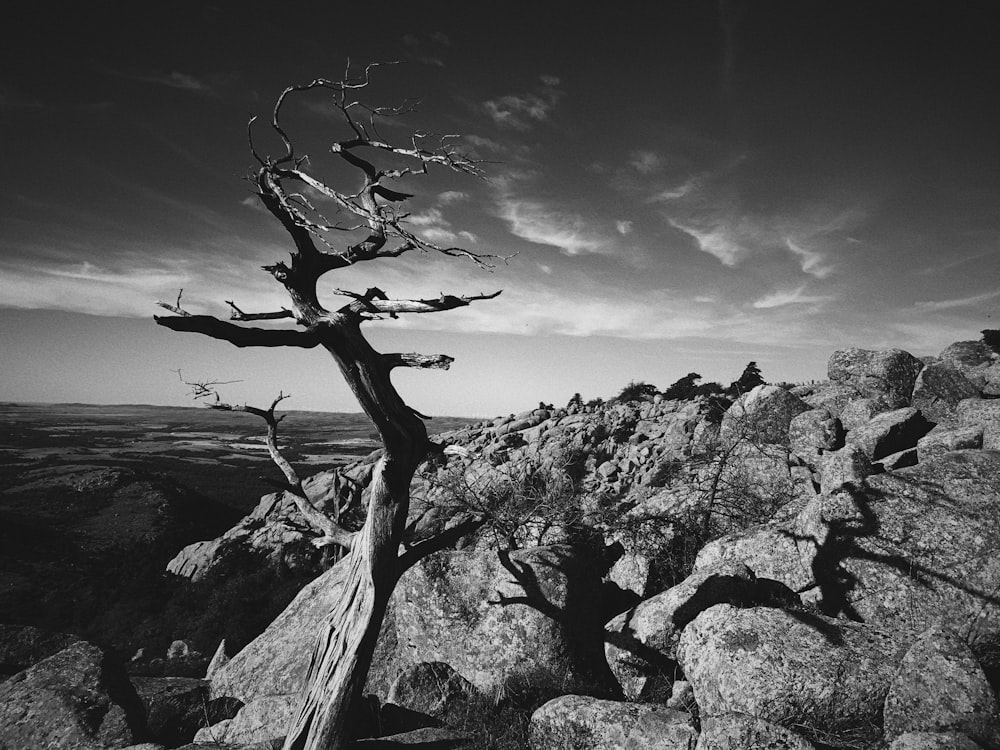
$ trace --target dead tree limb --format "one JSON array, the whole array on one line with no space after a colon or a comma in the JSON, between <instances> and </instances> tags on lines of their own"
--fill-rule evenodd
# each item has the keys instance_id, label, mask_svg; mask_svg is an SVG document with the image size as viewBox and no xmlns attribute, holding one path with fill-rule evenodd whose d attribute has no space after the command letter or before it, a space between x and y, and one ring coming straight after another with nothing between
<instances>
[{"instance_id":1,"label":"dead tree limb","mask_svg":"<svg viewBox=\"0 0 1000 750\"><path fill-rule=\"evenodd\" d=\"M166 306L175 316L155 318L157 323L176 331L199 333L240 346L323 348L330 354L383 441L384 450L372 474L366 520L350 545L342 594L317 637L303 695L285 740L285 750L341 750L351 741L348 718L360 699L387 604L402 568L452 540L467 526L416 550L399 553L408 514L410 482L419 464L434 450L420 414L405 403L389 379L395 367L446 368L453 360L446 355L382 354L373 349L360 330L364 322L387 314L440 312L495 298L499 293L464 296L444 294L433 300L392 300L378 290L370 290L337 310L326 310L317 296L317 283L327 273L363 262L391 260L413 251L467 259L485 270L508 258L465 248L436 245L411 231L403 205L412 195L392 184L401 178L416 179L434 169L475 176L483 174L480 162L460 151L453 136L433 136L419 131L397 144L379 133L379 120L399 116L414 108L409 100L396 107L369 107L356 98L370 85L373 64L354 77L349 67L340 80L319 79L283 90L273 108L270 125L282 145L276 158L261 152L254 140L253 119L247 131L256 168L250 179L261 202L286 230L294 247L289 258L263 267L288 293L291 309L273 314L246 314L230 302L236 324L181 311L180 305ZM338 189L311 171L307 157L299 155L282 120L283 106L290 97L311 93L328 95L346 134L325 147L354 172L358 182L349 189ZM241 321L292 318L299 329L267 329L243 327ZM303 198L303 186L315 192L316 200ZM323 211L336 213L337 222L329 220ZM290 485L301 486L294 478L286 474Z\"/></svg>"}]
</instances>

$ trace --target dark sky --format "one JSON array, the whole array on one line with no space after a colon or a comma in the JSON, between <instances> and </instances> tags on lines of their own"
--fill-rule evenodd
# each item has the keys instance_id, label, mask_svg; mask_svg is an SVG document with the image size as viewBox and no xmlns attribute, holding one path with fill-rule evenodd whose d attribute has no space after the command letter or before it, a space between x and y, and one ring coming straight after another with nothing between
<instances>
[{"instance_id":1,"label":"dark sky","mask_svg":"<svg viewBox=\"0 0 1000 750\"><path fill-rule=\"evenodd\" d=\"M691 370L728 383L754 358L771 381L821 378L830 352L842 346L899 347L927 355L995 324L1000 290L1000 50L995 2L798 2L672 2L565 10L537 3L301 4L284 11L276 3L35 5L9 14L0 77L0 117L5 177L0 194L0 332L5 344L2 399L185 402L170 367L204 378L242 379L237 396L264 401L280 387L297 394L295 408L353 409L349 394L320 355L287 359L272 352L239 352L153 327L154 298L172 298L182 286L190 308L225 316L225 298L249 308L282 305L281 291L258 266L282 258L289 247L279 227L255 205L247 183L246 121L268 113L283 86L341 74L347 62L404 61L378 70L365 97L375 105L420 97L419 111L386 133L403 135L408 127L463 135L468 149L491 162L487 182L438 173L410 184L414 227L427 237L516 258L489 275L468 264L423 255L338 275L327 287L363 288L373 282L398 297L505 289L498 300L444 315L424 316L372 327L377 344L456 355L452 372L406 374L404 391L423 412L494 414L582 394L610 396L632 378L665 386ZM342 131L321 97L301 97L286 112L293 137L320 170L326 145ZM257 131L262 150L278 147L265 128Z\"/></svg>"}]
</instances>

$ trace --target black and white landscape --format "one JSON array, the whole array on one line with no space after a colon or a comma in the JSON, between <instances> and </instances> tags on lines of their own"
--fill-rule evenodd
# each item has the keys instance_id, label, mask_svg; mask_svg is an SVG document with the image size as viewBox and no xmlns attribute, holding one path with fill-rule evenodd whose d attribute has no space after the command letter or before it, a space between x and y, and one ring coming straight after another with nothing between
<instances>
[{"instance_id":1,"label":"black and white landscape","mask_svg":"<svg viewBox=\"0 0 1000 750\"><path fill-rule=\"evenodd\" d=\"M918 750L1000 748L1000 331L995 327L1000 273L1000 52L994 3L721 0L564 9L554 5L169 3L114 3L22 4L6 12L0 83L5 172L0 211L0 750L459 748L555 750Z\"/></svg>"}]
</instances>

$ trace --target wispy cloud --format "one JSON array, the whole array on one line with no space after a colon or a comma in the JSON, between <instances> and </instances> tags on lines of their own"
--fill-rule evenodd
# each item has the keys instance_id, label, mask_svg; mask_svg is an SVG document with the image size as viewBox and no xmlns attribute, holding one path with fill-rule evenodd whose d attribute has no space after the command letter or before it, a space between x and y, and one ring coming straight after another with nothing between
<instances>
[{"instance_id":1,"label":"wispy cloud","mask_svg":"<svg viewBox=\"0 0 1000 750\"><path fill-rule=\"evenodd\" d=\"M540 76L541 86L534 91L517 94L511 94L483 102L481 108L498 127L525 131L529 130L536 124L548 120L551 112L563 95L558 87L559 79L553 76Z\"/></svg>"},{"instance_id":2,"label":"wispy cloud","mask_svg":"<svg viewBox=\"0 0 1000 750\"><path fill-rule=\"evenodd\" d=\"M449 205L453 203L465 200L469 198L468 192L453 190L443 192L438 195L438 202L442 205Z\"/></svg>"},{"instance_id":3,"label":"wispy cloud","mask_svg":"<svg viewBox=\"0 0 1000 750\"><path fill-rule=\"evenodd\" d=\"M1000 297L1000 290L959 298L955 298L937 301L919 301L914 303L914 307L923 311L937 311L971 306L983 303Z\"/></svg>"},{"instance_id":4,"label":"wispy cloud","mask_svg":"<svg viewBox=\"0 0 1000 750\"><path fill-rule=\"evenodd\" d=\"M619 234L625 236L631 233L633 229L633 222L630 220L620 220L615 222L615 227Z\"/></svg>"},{"instance_id":5,"label":"wispy cloud","mask_svg":"<svg viewBox=\"0 0 1000 750\"><path fill-rule=\"evenodd\" d=\"M162 71L144 72L122 71L104 66L100 66L102 70L114 76L142 83L149 83L185 91L207 94L215 94L214 89L207 81L190 74L174 70L167 72Z\"/></svg>"},{"instance_id":6,"label":"wispy cloud","mask_svg":"<svg viewBox=\"0 0 1000 750\"><path fill-rule=\"evenodd\" d=\"M819 295L809 295L805 293L806 285L801 285L795 289L789 290L779 290L766 295L753 302L753 309L768 309L797 304L814 304L829 301L832 297Z\"/></svg>"},{"instance_id":7,"label":"wispy cloud","mask_svg":"<svg viewBox=\"0 0 1000 750\"><path fill-rule=\"evenodd\" d=\"M507 222L511 233L530 242L556 247L569 255L592 253L610 252L609 241L597 231L581 216L556 210L539 201L503 196L499 201L497 214Z\"/></svg>"},{"instance_id":8,"label":"wispy cloud","mask_svg":"<svg viewBox=\"0 0 1000 750\"><path fill-rule=\"evenodd\" d=\"M632 168L641 174L650 174L660 170L663 165L663 159L660 155L653 151L647 150L635 150L630 154L629 163Z\"/></svg>"},{"instance_id":9,"label":"wispy cloud","mask_svg":"<svg viewBox=\"0 0 1000 750\"><path fill-rule=\"evenodd\" d=\"M817 278L822 279L830 275L834 271L833 267L827 264L824 255L817 251L808 249L795 242L790 238L785 238L785 242L786 246L793 254L799 258L802 271Z\"/></svg>"},{"instance_id":10,"label":"wispy cloud","mask_svg":"<svg viewBox=\"0 0 1000 750\"><path fill-rule=\"evenodd\" d=\"M735 266L747 252L746 248L740 244L734 232L721 224L707 229L703 229L690 225L683 224L675 219L668 219L671 226L693 238L701 251L709 254L720 260L725 266Z\"/></svg>"}]
</instances>

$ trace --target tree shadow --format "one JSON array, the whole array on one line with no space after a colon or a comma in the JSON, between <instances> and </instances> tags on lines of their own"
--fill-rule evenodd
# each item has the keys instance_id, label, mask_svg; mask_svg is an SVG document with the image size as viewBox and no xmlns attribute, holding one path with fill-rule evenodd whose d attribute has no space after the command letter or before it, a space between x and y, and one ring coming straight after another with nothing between
<instances>
[{"instance_id":1,"label":"tree shadow","mask_svg":"<svg viewBox=\"0 0 1000 750\"><path fill-rule=\"evenodd\" d=\"M835 498L843 503L841 517L823 521L828 532L822 541L812 534L802 534L786 528L779 532L796 543L814 544L816 550L811 563L811 571L820 595L818 611L827 617L865 622L855 603L862 598L858 589L864 584L848 566L852 560L885 566L924 589L933 590L940 584L952 587L982 601L984 607L1000 604L996 591L985 591L944 570L937 570L906 550L907 542L912 540L913 529L894 539L884 533L882 521L874 508L894 495L911 497L916 494L932 506L947 506L950 513L976 518L949 499L944 487L938 482L892 473L892 482L900 484L889 493L867 482L845 484ZM823 621L796 610L794 615L815 625Z\"/></svg>"}]
</instances>

